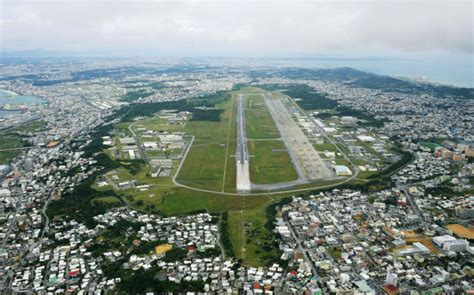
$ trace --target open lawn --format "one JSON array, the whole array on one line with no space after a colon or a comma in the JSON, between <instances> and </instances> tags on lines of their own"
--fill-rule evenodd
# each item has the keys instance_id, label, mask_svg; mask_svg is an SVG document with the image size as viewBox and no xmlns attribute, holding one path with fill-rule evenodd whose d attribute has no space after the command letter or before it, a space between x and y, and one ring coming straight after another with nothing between
<instances>
[{"instance_id":1,"label":"open lawn","mask_svg":"<svg viewBox=\"0 0 474 295\"><path fill-rule=\"evenodd\" d=\"M230 144L235 145L235 137L230 136L235 119L234 110L234 98L216 106L224 110L221 116L220 122L202 121L191 121L185 124L184 132L195 136L195 140L186 158L177 180L181 183L194 187L217 191L222 191L230 179L226 180L225 174L231 153L235 148L229 147Z\"/></svg>"},{"instance_id":2,"label":"open lawn","mask_svg":"<svg viewBox=\"0 0 474 295\"><path fill-rule=\"evenodd\" d=\"M283 182L295 180L299 177L298 176L294 168L290 157L283 142L279 140L267 140L263 141L251 140L248 143L249 152L251 156L250 163L250 178L253 183L263 184Z\"/></svg>"},{"instance_id":3,"label":"open lawn","mask_svg":"<svg viewBox=\"0 0 474 295\"><path fill-rule=\"evenodd\" d=\"M20 136L15 134L7 133L0 133L0 164L6 164L8 163L14 158L21 153L21 149L11 150L4 150L2 149L7 149L18 148L22 147L22 141Z\"/></svg>"},{"instance_id":4,"label":"open lawn","mask_svg":"<svg viewBox=\"0 0 474 295\"><path fill-rule=\"evenodd\" d=\"M280 136L279 132L267 108L265 101L261 95L245 95L245 118L247 137L250 139L258 139L279 138Z\"/></svg>"},{"instance_id":5,"label":"open lawn","mask_svg":"<svg viewBox=\"0 0 474 295\"><path fill-rule=\"evenodd\" d=\"M434 151L436 147L440 146L437 143L433 142L419 142L419 144L426 147L431 149L431 151Z\"/></svg>"},{"instance_id":6,"label":"open lawn","mask_svg":"<svg viewBox=\"0 0 474 295\"><path fill-rule=\"evenodd\" d=\"M267 265L273 261L274 262L275 257L279 256L279 252L273 243L273 236L264 226L267 221L263 208L259 208L255 209L229 212L229 235L231 239L234 252L238 259L242 259L244 264L252 266L256 266Z\"/></svg>"},{"instance_id":7,"label":"open lawn","mask_svg":"<svg viewBox=\"0 0 474 295\"><path fill-rule=\"evenodd\" d=\"M236 103L235 104L237 95L235 92L232 96L232 101L230 121L229 120L228 129L229 131L227 141L226 159L224 163L225 168L223 180L222 191L233 193L236 192L236 160L235 158L236 150L237 122L236 117L237 112Z\"/></svg>"},{"instance_id":8,"label":"open lawn","mask_svg":"<svg viewBox=\"0 0 474 295\"><path fill-rule=\"evenodd\" d=\"M350 167L350 163L345 159L344 158L340 158L335 160L337 166L338 165L344 165Z\"/></svg>"},{"instance_id":9,"label":"open lawn","mask_svg":"<svg viewBox=\"0 0 474 295\"><path fill-rule=\"evenodd\" d=\"M329 151L337 153L338 151L336 147L333 144L329 143L325 143L321 144L314 144L314 148L318 151L322 152L327 151Z\"/></svg>"},{"instance_id":10,"label":"open lawn","mask_svg":"<svg viewBox=\"0 0 474 295\"><path fill-rule=\"evenodd\" d=\"M361 159L355 158L351 158L352 163L355 165L359 166L363 165L367 165L369 163L366 161Z\"/></svg>"},{"instance_id":11,"label":"open lawn","mask_svg":"<svg viewBox=\"0 0 474 295\"><path fill-rule=\"evenodd\" d=\"M181 187L165 187L161 188L154 188L144 192L138 192L134 193L134 200L142 200L145 206L151 204L164 214L169 215L183 214L200 210L204 210L213 213L220 213L233 210L238 210L258 208L272 199L270 196L251 196L229 195L222 195L196 191Z\"/></svg>"},{"instance_id":12,"label":"open lawn","mask_svg":"<svg viewBox=\"0 0 474 295\"><path fill-rule=\"evenodd\" d=\"M45 127L48 124L44 121L40 120L36 121L33 121L18 127L8 130L11 132L15 132L32 133L40 129Z\"/></svg>"},{"instance_id":13,"label":"open lawn","mask_svg":"<svg viewBox=\"0 0 474 295\"><path fill-rule=\"evenodd\" d=\"M39 121L33 121L18 127L13 128L5 130L0 132L0 164L6 164L8 163L21 153L21 149L15 149L23 146L22 136L17 133L33 133L37 130L46 126L46 122L38 120ZM7 150L11 148L13 150Z\"/></svg>"},{"instance_id":14,"label":"open lawn","mask_svg":"<svg viewBox=\"0 0 474 295\"><path fill-rule=\"evenodd\" d=\"M222 187L227 146L223 143L213 143L198 145L202 142L195 142L191 148L177 179L181 183L193 187L217 191L221 191Z\"/></svg>"}]
</instances>

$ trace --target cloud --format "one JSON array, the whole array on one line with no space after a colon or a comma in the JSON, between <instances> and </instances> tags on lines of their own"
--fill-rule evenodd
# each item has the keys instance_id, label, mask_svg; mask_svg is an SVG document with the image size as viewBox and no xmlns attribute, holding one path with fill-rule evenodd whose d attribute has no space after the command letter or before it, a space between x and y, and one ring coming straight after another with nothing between
<instances>
[{"instance_id":1,"label":"cloud","mask_svg":"<svg viewBox=\"0 0 474 295\"><path fill-rule=\"evenodd\" d=\"M111 50L171 52L186 54L260 55L313 54L332 52L374 52L386 50L409 52L441 51L473 54L473 2L449 1L421 1L417 2L401 1L373 1L369 2L353 1L340 2L336 1L213 1L130 1L121 2L105 0L98 2L92 1L66 0L60 1L4 0L1 8L0 36L3 49L18 50L38 48L64 50Z\"/></svg>"}]
</instances>

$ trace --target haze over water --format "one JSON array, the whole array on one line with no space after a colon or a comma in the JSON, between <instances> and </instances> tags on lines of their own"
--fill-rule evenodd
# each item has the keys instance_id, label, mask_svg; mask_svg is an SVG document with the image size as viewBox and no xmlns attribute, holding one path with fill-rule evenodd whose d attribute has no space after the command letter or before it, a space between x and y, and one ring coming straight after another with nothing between
<instances>
[{"instance_id":1,"label":"haze over water","mask_svg":"<svg viewBox=\"0 0 474 295\"><path fill-rule=\"evenodd\" d=\"M348 67L377 74L408 78L460 87L474 87L474 63L469 57L463 58L445 58L437 59L432 57L424 58L357 58L319 57L317 58L280 59L268 62L269 65L281 66L285 66L325 68Z\"/></svg>"}]
</instances>

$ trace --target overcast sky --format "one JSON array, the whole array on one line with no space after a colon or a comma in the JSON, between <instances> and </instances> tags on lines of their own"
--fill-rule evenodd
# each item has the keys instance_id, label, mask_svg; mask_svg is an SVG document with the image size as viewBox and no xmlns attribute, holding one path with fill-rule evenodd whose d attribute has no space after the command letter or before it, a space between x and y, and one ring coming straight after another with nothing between
<instances>
[{"instance_id":1,"label":"overcast sky","mask_svg":"<svg viewBox=\"0 0 474 295\"><path fill-rule=\"evenodd\" d=\"M471 1L368 1L220 1L123 1L61 0L57 1L27 0L1 0L0 39L3 51L40 49L85 51L83 50L108 50L132 52L152 52L181 54L243 56L280 56L355 53L370 54L383 52L416 53L446 52L452 54L473 55L473 5Z\"/></svg>"}]
</instances>

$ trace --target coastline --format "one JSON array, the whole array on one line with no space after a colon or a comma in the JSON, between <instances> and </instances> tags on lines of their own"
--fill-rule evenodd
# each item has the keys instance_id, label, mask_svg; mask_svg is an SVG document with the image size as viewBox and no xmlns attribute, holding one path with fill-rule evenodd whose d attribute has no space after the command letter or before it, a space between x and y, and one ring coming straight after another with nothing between
<instances>
[{"instance_id":1,"label":"coastline","mask_svg":"<svg viewBox=\"0 0 474 295\"><path fill-rule=\"evenodd\" d=\"M3 92L7 94L8 95L0 98L9 98L13 97L18 96L18 94L10 90L2 88L0 88L0 92Z\"/></svg>"},{"instance_id":2,"label":"coastline","mask_svg":"<svg viewBox=\"0 0 474 295\"><path fill-rule=\"evenodd\" d=\"M2 88L0 88L0 108L3 109L5 105L19 105L17 106L26 105L36 105L49 104L49 101L45 98L33 95L21 95L12 91Z\"/></svg>"}]
</instances>

